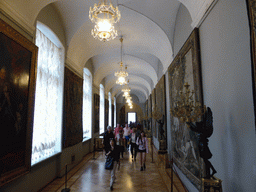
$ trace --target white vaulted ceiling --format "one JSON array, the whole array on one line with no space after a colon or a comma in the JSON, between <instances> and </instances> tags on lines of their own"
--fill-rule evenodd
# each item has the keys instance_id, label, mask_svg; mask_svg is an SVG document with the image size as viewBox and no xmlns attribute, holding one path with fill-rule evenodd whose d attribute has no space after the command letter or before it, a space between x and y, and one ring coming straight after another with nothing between
<instances>
[{"instance_id":1,"label":"white vaulted ceiling","mask_svg":"<svg viewBox=\"0 0 256 192\"><path fill-rule=\"evenodd\" d=\"M192 20L191 27L196 27L207 10L215 0L138 0L111 0L115 6L118 4L121 15L121 21L114 26L118 31L118 35L124 36L123 47L123 61L128 67L130 86L133 94L137 96L140 102L145 102L157 82L166 71L173 59L173 48L176 17L181 3L185 6L190 14ZM25 0L0 0L0 8L15 19L20 22L23 27L33 34L35 27L36 18L42 9L51 3L60 16L64 30L66 46L66 62L81 74L86 63L91 60L93 68L93 82L97 87L104 81L106 94L109 90L113 97L121 94L121 87L115 84L116 78L113 73L119 69L120 55L120 42L118 38L108 42L102 42L92 37L90 31L94 27L88 17L89 8L99 1L97 0Z\"/></svg>"}]
</instances>

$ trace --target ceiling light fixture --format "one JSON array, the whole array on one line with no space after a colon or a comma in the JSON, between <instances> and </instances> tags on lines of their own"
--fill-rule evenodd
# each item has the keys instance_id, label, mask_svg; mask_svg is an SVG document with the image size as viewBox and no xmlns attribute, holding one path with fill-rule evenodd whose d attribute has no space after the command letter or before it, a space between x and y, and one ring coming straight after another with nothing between
<instances>
[{"instance_id":1,"label":"ceiling light fixture","mask_svg":"<svg viewBox=\"0 0 256 192\"><path fill-rule=\"evenodd\" d=\"M116 84L123 85L128 83L126 79L127 75L128 77L128 72L125 70L127 70L127 66L126 65L124 70L124 68L122 60L122 47L123 43L121 42L123 42L123 38L121 36L120 40L121 44L121 58L120 67L120 71L116 72L115 71L115 76L119 77L118 78L116 82Z\"/></svg>"},{"instance_id":2,"label":"ceiling light fixture","mask_svg":"<svg viewBox=\"0 0 256 192\"><path fill-rule=\"evenodd\" d=\"M91 6L89 12L89 17L92 22L95 23L94 29L92 29L91 33L94 38L97 38L102 41L108 41L115 38L117 35L117 31L114 27L113 24L119 22L121 16L120 12L116 6L116 8L112 5L111 0L100 0L98 4L95 3L93 9Z\"/></svg>"}]
</instances>

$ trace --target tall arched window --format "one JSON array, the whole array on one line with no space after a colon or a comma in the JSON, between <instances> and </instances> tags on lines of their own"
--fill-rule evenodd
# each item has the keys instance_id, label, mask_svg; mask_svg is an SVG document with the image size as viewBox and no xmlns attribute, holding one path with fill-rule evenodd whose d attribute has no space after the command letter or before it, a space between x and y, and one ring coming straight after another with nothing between
<instances>
[{"instance_id":1,"label":"tall arched window","mask_svg":"<svg viewBox=\"0 0 256 192\"><path fill-rule=\"evenodd\" d=\"M116 97L114 97L114 127L116 127Z\"/></svg>"},{"instance_id":2,"label":"tall arched window","mask_svg":"<svg viewBox=\"0 0 256 192\"><path fill-rule=\"evenodd\" d=\"M105 119L105 92L104 87L101 83L100 85L100 130L99 134L104 133Z\"/></svg>"},{"instance_id":3,"label":"tall arched window","mask_svg":"<svg viewBox=\"0 0 256 192\"><path fill-rule=\"evenodd\" d=\"M112 103L111 98L111 94L109 91L108 95L109 105L109 118L108 116L109 120L108 125L111 126L112 124Z\"/></svg>"},{"instance_id":4,"label":"tall arched window","mask_svg":"<svg viewBox=\"0 0 256 192\"><path fill-rule=\"evenodd\" d=\"M32 151L31 164L33 165L60 152L61 152L62 126L62 116L64 77L64 49L62 45L55 34L47 27L41 23L37 23L36 40L36 45L39 47L38 54L37 77L36 82L35 105L33 132Z\"/></svg>"},{"instance_id":5,"label":"tall arched window","mask_svg":"<svg viewBox=\"0 0 256 192\"><path fill-rule=\"evenodd\" d=\"M92 120L92 76L89 70L85 68L83 74L84 81L83 82L83 140L85 140L89 138L91 138Z\"/></svg>"}]
</instances>

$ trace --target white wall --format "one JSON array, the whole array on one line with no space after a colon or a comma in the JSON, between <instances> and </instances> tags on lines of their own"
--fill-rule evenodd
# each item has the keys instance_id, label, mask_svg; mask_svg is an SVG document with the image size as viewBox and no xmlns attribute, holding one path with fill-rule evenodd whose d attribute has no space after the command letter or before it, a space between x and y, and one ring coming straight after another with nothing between
<instances>
[{"instance_id":1,"label":"white wall","mask_svg":"<svg viewBox=\"0 0 256 192\"><path fill-rule=\"evenodd\" d=\"M245 1L237 0L219 0L218 2L203 22L199 28L200 34L200 39L202 67L203 92L205 104L211 108L213 112L213 121L214 131L209 140L209 146L213 156L210 160L217 171L216 176L223 181L223 191L238 192L244 191L249 192L255 191L256 187L256 148L255 129L253 103L250 51L250 41L248 19ZM184 43L188 36L191 29L188 20L188 15L181 6L177 19L174 43L174 53L177 54L180 48ZM185 177L181 172L180 174L184 183L189 189L189 191L197 191ZM171 129L169 124L168 129Z\"/></svg>"},{"instance_id":2,"label":"white wall","mask_svg":"<svg viewBox=\"0 0 256 192\"><path fill-rule=\"evenodd\" d=\"M213 117L214 133L210 139L209 146L213 154L212 163L218 172L216 176L223 180L223 187L224 191L247 191L255 191L256 187L256 178L255 171L256 152L255 127L254 118L252 85L250 51L250 41L248 19L245 1L237 0L220 0L203 23L200 28L201 49L203 89L205 104L211 108L213 112Z\"/></svg>"}]
</instances>

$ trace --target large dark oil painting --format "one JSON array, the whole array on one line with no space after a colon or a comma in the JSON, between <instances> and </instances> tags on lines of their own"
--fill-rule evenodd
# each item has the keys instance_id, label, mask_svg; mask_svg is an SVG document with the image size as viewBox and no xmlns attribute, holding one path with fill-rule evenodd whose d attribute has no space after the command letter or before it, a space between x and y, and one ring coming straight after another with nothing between
<instances>
[{"instance_id":1,"label":"large dark oil painting","mask_svg":"<svg viewBox=\"0 0 256 192\"><path fill-rule=\"evenodd\" d=\"M7 24L0 19L0 125L0 186L1 186L26 173L30 170L31 156L31 146L34 104L35 84L35 74L37 55L37 47L31 42L20 34Z\"/></svg>"},{"instance_id":2,"label":"large dark oil painting","mask_svg":"<svg viewBox=\"0 0 256 192\"><path fill-rule=\"evenodd\" d=\"M169 83L170 107L173 108L174 104L179 93L183 91L183 87L186 82L190 85L190 89L195 91L195 99L203 105L202 94L200 63L199 40L199 36L198 29L194 29L190 36L181 49L170 66L168 70L169 79ZM199 156L198 146L196 133L192 131L187 127L185 123L181 122L177 117L171 117L171 127L172 149L172 153L174 162L188 178L199 190L200 186L200 179L204 170L202 162Z\"/></svg>"}]
</instances>

